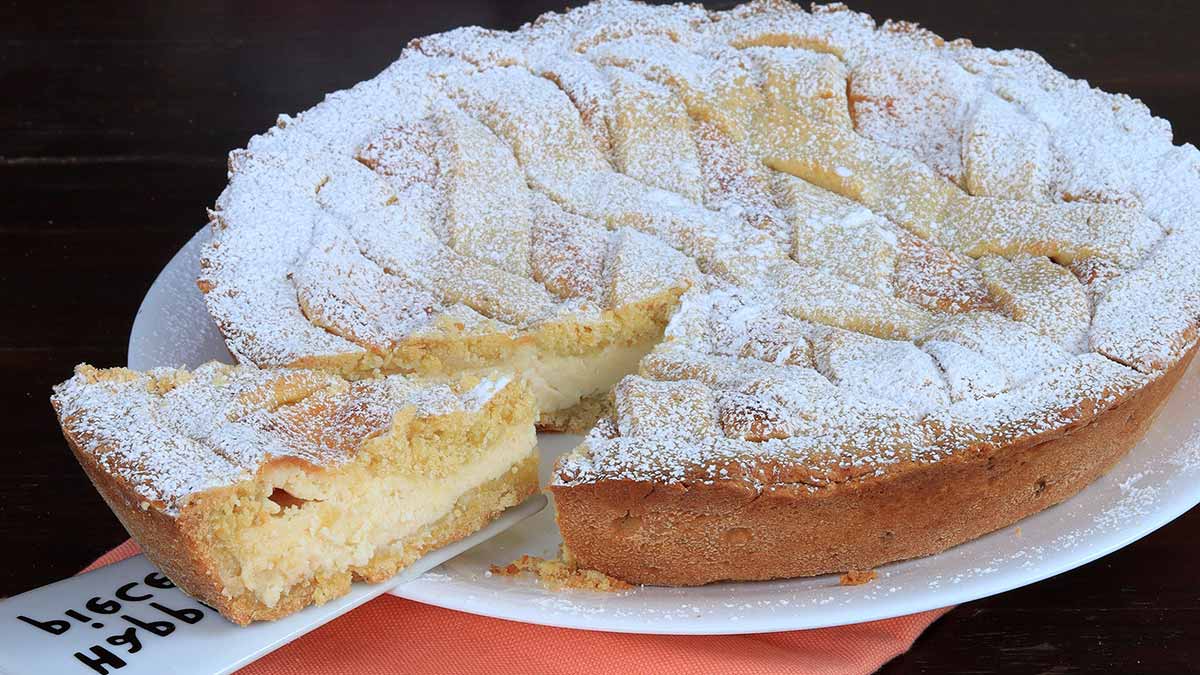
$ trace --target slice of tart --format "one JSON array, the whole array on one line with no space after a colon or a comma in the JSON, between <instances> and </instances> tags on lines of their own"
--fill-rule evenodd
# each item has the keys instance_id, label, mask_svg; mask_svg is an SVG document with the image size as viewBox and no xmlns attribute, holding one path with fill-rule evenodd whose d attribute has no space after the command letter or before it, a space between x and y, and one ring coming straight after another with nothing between
<instances>
[{"instance_id":1,"label":"slice of tart","mask_svg":"<svg viewBox=\"0 0 1200 675\"><path fill-rule=\"evenodd\" d=\"M381 582L432 549L465 537L538 489L533 399L526 384L502 375L467 377L449 383L417 382L398 375L350 383L333 374L304 370L267 370L210 363L193 370L158 369L144 373L79 365L73 378L57 386L52 401L68 443L100 493L145 552L177 585L239 624L277 618L346 593L354 580Z\"/></svg>"}]
</instances>

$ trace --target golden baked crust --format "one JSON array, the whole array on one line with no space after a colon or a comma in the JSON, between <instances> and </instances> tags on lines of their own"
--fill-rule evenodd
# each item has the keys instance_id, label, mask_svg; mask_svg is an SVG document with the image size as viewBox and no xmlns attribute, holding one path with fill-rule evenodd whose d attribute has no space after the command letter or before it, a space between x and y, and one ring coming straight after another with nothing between
<instances>
[{"instance_id":1,"label":"golden baked crust","mask_svg":"<svg viewBox=\"0 0 1200 675\"><path fill-rule=\"evenodd\" d=\"M1140 439L1196 354L1194 346L1181 361L1143 388L1094 417L1038 437L958 455L904 473L808 490L805 486L781 485L759 490L737 480L664 485L624 480L605 480L572 486L552 485L562 538L580 566L635 583L663 585L697 585L726 580L755 580L807 576L870 569L892 561L930 555L1004 527L1073 496L1112 467Z\"/></svg>"}]
</instances>

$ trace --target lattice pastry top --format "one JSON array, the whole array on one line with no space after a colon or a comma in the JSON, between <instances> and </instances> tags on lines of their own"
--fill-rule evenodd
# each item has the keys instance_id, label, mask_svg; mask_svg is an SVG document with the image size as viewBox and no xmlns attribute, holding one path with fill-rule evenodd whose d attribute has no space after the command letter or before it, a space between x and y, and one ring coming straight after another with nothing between
<instances>
[{"instance_id":1,"label":"lattice pastry top","mask_svg":"<svg viewBox=\"0 0 1200 675\"><path fill-rule=\"evenodd\" d=\"M646 307L677 306L663 342L616 391L616 413L562 469L563 482L609 475L678 479L749 473L764 481L819 482L942 458L962 447L1033 436L1101 411L1176 362L1195 341L1200 304L1200 152L1172 144L1170 127L1133 98L1100 92L1055 71L1033 53L976 48L964 40L948 42L911 24L875 21L837 5L804 10L782 1L755 2L722 12L605 0L562 14L548 14L512 33L466 28L415 40L382 74L279 124L230 156L230 183L212 211L215 233L200 275L210 309L238 358L260 365L307 365L350 372L450 370L502 362L517 343L576 354L640 330Z\"/></svg>"}]
</instances>

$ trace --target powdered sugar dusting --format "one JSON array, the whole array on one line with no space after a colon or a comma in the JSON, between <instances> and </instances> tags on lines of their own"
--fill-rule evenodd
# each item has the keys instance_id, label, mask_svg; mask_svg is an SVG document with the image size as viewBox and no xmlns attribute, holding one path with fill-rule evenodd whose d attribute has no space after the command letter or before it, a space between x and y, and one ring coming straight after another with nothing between
<instances>
[{"instance_id":1,"label":"powdered sugar dusting","mask_svg":"<svg viewBox=\"0 0 1200 675\"><path fill-rule=\"evenodd\" d=\"M560 480L569 483L613 477L660 480L745 480L759 487L869 479L902 462L934 462L964 447L1042 433L1099 414L1160 374L1194 344L1200 308L1200 152L1171 144L1169 127L1137 102L1067 79L1030 53L993 51L942 39L907 22L883 24L835 5L807 12L785 2L753 2L726 12L605 0L571 12L547 15L513 33L467 28L416 40L385 73L280 124L231 157L231 181L213 213L218 232L200 275L211 308L237 357L261 365L318 364L369 373L413 335L424 338L467 317L475 333L515 341L581 317L604 324L605 311L691 287L672 319L665 340L617 392L616 434L597 433L563 465Z\"/></svg>"},{"instance_id":2,"label":"powdered sugar dusting","mask_svg":"<svg viewBox=\"0 0 1200 675\"><path fill-rule=\"evenodd\" d=\"M174 516L193 494L251 478L271 458L291 457L318 467L331 467L352 460L365 440L388 430L397 412L410 407L419 418L481 408L506 386L510 377L485 378L462 396L445 383L419 382L396 375L351 384L330 373L305 370L265 370L210 362L190 372L163 368L141 373L120 369L100 370L80 365L74 377L55 387L53 401L64 430L81 454L97 462L108 475L127 484L147 502Z\"/></svg>"}]
</instances>

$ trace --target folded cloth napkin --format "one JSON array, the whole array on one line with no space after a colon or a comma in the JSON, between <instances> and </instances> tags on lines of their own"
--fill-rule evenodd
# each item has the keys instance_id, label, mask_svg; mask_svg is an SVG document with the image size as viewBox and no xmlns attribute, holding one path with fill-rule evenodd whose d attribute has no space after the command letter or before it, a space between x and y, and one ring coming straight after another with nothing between
<instances>
[{"instance_id":1,"label":"folded cloth napkin","mask_svg":"<svg viewBox=\"0 0 1200 675\"><path fill-rule=\"evenodd\" d=\"M732 675L768 673L837 674L870 673L909 648L918 635L949 608L884 620L832 628L760 634L704 636L677 636L610 633L548 627L477 616L422 604L384 594L238 671L245 675L292 673L353 674L390 672L451 673L494 675L512 673L632 673L652 669L664 672L720 672ZM93 562L84 572L125 559L141 551L130 539Z\"/></svg>"}]
</instances>

